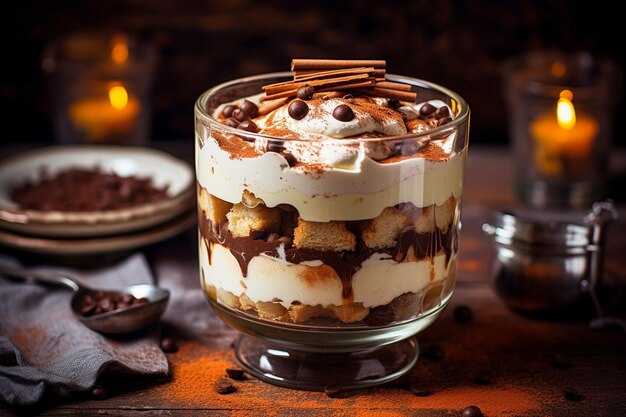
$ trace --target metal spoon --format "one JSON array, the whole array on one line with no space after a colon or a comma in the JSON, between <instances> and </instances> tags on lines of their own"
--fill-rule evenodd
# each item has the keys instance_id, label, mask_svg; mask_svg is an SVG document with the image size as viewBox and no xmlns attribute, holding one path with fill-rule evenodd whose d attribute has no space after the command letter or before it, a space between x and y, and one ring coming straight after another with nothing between
<instances>
[{"instance_id":1,"label":"metal spoon","mask_svg":"<svg viewBox=\"0 0 626 417\"><path fill-rule=\"evenodd\" d=\"M144 284L130 286L118 291L94 289L79 283L74 279L64 274L50 274L28 270L21 268L4 266L0 265L0 273L15 277L33 280L42 283L62 286L73 290L74 294L71 301L71 308L76 317L89 328L102 333L113 334L129 333L140 329L158 320L164 311L169 299L170 292L166 289L160 288L154 285ZM88 316L81 314L88 301L88 296L95 300L99 299L105 296L116 296L129 294L136 298L146 298L148 302L125 308Z\"/></svg>"}]
</instances>

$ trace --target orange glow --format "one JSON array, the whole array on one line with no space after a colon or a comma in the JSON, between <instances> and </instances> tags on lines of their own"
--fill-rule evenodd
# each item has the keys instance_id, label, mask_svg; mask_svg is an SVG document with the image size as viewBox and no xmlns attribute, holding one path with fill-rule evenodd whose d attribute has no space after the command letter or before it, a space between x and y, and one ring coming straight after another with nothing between
<instances>
[{"instance_id":1,"label":"orange glow","mask_svg":"<svg viewBox=\"0 0 626 417\"><path fill-rule=\"evenodd\" d=\"M566 67L562 61L556 61L552 64L551 69L552 75L558 78L560 78L564 76L566 71Z\"/></svg>"},{"instance_id":2,"label":"orange glow","mask_svg":"<svg viewBox=\"0 0 626 417\"><path fill-rule=\"evenodd\" d=\"M123 109L127 106L128 102L128 94L125 88L121 85L117 85L110 88L109 93L109 99L112 107L119 110Z\"/></svg>"},{"instance_id":3,"label":"orange glow","mask_svg":"<svg viewBox=\"0 0 626 417\"><path fill-rule=\"evenodd\" d=\"M565 90L560 93L560 97L557 104L557 121L559 126L563 129L567 130L571 130L576 124L576 115L574 107L571 101L573 97L572 91Z\"/></svg>"},{"instance_id":4,"label":"orange glow","mask_svg":"<svg viewBox=\"0 0 626 417\"><path fill-rule=\"evenodd\" d=\"M124 40L120 40L115 42L111 50L111 58L115 63L120 64L125 62L128 58L129 53L127 44Z\"/></svg>"}]
</instances>

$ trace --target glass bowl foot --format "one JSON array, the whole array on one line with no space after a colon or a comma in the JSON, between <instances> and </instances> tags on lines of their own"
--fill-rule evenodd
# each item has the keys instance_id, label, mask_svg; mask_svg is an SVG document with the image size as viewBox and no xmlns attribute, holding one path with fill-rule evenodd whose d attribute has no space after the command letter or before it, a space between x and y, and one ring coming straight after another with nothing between
<instances>
[{"instance_id":1,"label":"glass bowl foot","mask_svg":"<svg viewBox=\"0 0 626 417\"><path fill-rule=\"evenodd\" d=\"M394 343L352 352L334 352L324 353L303 351L274 346L270 343L242 334L235 345L236 359L252 375L264 381L275 385L302 390L324 391L327 386L335 387L339 386L344 390L376 386L393 380L407 373L417 362L419 351L417 339L413 337Z\"/></svg>"}]
</instances>

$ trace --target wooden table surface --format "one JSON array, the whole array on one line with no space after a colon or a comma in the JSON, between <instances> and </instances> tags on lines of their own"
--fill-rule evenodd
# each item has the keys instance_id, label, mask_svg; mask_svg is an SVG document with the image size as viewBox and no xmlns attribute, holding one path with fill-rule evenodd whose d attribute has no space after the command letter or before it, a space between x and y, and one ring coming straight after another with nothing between
<instances>
[{"instance_id":1,"label":"wooden table surface","mask_svg":"<svg viewBox=\"0 0 626 417\"><path fill-rule=\"evenodd\" d=\"M200 291L196 257L197 247L195 229L145 250L162 285L173 290L173 299L163 320L163 334L175 337L179 345L179 352L168 354L171 367L171 378L155 381L108 377L103 382L114 394L109 399L98 401L81 398L49 406L40 411L40 415L186 416L207 415L243 416L375 416L457 416L464 407L474 404L481 408L485 416L626 416L626 334L616 331L591 331L586 322L551 322L526 318L510 312L492 289L489 274L492 242L481 234L481 226L493 210L508 208L514 206L512 160L506 149L477 148L470 151L463 202L463 225L457 286L450 305L439 320L418 337L422 350L434 344L441 346L445 355L440 361L420 358L407 380L432 394L425 397L415 396L403 383L351 392L340 398L330 398L323 393L299 391L276 387L252 378L235 383L237 391L228 395L218 395L213 388L214 381L224 375L225 368L236 364L230 345L238 335L212 314ZM607 285L615 285L617 295L626 283L626 213L620 202L621 219L609 231L606 271ZM459 305L469 306L473 312L474 320L466 325L454 321L453 310ZM566 400L562 391L565 386L575 388L585 397L579 401ZM571 360L572 367L554 366L555 356ZM181 155L191 160L189 149ZM11 414L9 410L0 408L0 413Z\"/></svg>"}]
</instances>

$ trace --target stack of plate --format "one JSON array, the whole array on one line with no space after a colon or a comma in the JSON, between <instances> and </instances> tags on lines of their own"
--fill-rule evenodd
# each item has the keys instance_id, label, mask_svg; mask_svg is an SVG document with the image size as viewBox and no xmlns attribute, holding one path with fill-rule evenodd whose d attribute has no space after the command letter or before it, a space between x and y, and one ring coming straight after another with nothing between
<instances>
[{"instance_id":1,"label":"stack of plate","mask_svg":"<svg viewBox=\"0 0 626 417\"><path fill-rule=\"evenodd\" d=\"M0 161L0 245L39 253L63 255L82 255L135 249L167 239L192 227L196 220L194 190L195 184L193 171L189 164L166 153L149 148L88 145L46 147L18 154ZM121 209L95 212L71 212L22 210L10 199L10 192L13 188L26 182L37 182L44 168L48 176L69 168L97 169L123 177L150 178L155 187L167 187L167 198L157 201Z\"/></svg>"}]
</instances>

